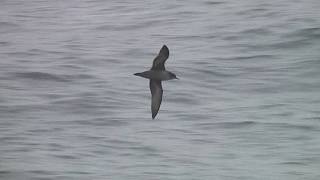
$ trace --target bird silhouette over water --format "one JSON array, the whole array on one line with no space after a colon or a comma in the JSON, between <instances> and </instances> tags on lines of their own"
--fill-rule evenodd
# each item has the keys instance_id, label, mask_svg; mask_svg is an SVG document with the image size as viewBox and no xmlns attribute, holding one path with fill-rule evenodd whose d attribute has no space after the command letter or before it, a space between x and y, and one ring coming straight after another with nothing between
<instances>
[{"instance_id":1,"label":"bird silhouette over water","mask_svg":"<svg viewBox=\"0 0 320 180\"><path fill-rule=\"evenodd\" d=\"M175 74L171 72L166 70L164 65L169 56L169 50L167 46L163 44L163 46L158 54L153 61L153 64L151 69L150 70L139 73L135 73L134 75L149 79L150 79L150 84L149 84L152 97L151 105L152 117L154 119L158 112L161 104L162 100L163 91L161 81L164 81L174 79L178 79Z\"/></svg>"}]
</instances>

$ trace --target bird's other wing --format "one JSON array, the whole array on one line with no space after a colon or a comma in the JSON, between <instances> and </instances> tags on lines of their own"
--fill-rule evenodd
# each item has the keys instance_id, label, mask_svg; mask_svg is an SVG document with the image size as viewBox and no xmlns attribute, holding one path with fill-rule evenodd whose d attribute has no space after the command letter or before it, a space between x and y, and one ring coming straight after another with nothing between
<instances>
[{"instance_id":1,"label":"bird's other wing","mask_svg":"<svg viewBox=\"0 0 320 180\"><path fill-rule=\"evenodd\" d=\"M169 50L167 46L165 45L164 44L160 51L158 55L155 58L153 62L153 64L151 70L165 70L165 65L164 67L165 62L168 58L169 56Z\"/></svg>"},{"instance_id":2,"label":"bird's other wing","mask_svg":"<svg viewBox=\"0 0 320 180\"><path fill-rule=\"evenodd\" d=\"M161 81L157 80L150 80L150 89L152 97L151 105L152 117L154 119L158 112L162 101L163 90L162 88Z\"/></svg>"}]
</instances>

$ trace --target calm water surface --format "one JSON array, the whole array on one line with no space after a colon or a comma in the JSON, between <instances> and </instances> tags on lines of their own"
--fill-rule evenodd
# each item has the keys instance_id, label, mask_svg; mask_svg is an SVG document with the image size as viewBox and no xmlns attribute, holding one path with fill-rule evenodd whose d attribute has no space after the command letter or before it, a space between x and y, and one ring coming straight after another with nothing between
<instances>
[{"instance_id":1,"label":"calm water surface","mask_svg":"<svg viewBox=\"0 0 320 180\"><path fill-rule=\"evenodd\" d=\"M277 0L265 1L255 0L239 1L235 0L165 1L161 0L145 1L61 0L55 1L33 0L2 0L0 4L0 180L66 179L85 180L125 179L168 180L194 179L205 180L219 179L228 180L285 180L319 180L320 175L320 2L316 0ZM156 120L151 120L149 82L132 74L150 68L153 58L164 43L172 50L166 68L176 73L180 80L164 82L164 100Z\"/></svg>"}]
</instances>

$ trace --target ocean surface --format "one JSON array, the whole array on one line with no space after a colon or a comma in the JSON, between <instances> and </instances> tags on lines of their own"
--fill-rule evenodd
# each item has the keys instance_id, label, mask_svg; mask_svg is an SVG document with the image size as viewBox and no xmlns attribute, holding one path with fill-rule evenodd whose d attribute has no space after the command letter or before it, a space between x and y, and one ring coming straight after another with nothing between
<instances>
[{"instance_id":1,"label":"ocean surface","mask_svg":"<svg viewBox=\"0 0 320 180\"><path fill-rule=\"evenodd\" d=\"M184 1L144 0L131 1L127 0L59 0L55 1L35 0L1 0L0 5L0 180L7 180L182 180L320 180L320 2L316 0L215 0ZM166 64L166 69L175 73L181 79L163 82L164 96L158 116L152 121L150 109L150 93L148 80L132 75L148 69L164 43L170 48L170 56Z\"/></svg>"}]
</instances>

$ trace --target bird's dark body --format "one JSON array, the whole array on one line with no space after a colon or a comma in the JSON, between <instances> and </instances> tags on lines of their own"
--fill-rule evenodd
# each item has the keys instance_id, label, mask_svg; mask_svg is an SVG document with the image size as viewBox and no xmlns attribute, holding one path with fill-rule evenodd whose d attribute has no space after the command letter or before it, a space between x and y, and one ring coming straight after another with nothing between
<instances>
[{"instance_id":1,"label":"bird's dark body","mask_svg":"<svg viewBox=\"0 0 320 180\"><path fill-rule=\"evenodd\" d=\"M149 79L158 80L162 81L171 80L173 75L172 74L171 72L167 71L151 70L147 71L145 71L141 73L137 73L133 75L135 75L143 77Z\"/></svg>"}]
</instances>

